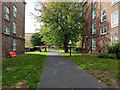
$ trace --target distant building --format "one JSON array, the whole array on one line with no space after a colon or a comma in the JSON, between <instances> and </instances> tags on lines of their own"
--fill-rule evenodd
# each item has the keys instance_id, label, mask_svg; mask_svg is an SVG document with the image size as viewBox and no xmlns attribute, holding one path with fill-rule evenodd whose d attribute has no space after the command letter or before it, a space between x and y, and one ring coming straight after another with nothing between
<instances>
[{"instance_id":1,"label":"distant building","mask_svg":"<svg viewBox=\"0 0 120 90\"><path fill-rule=\"evenodd\" d=\"M31 46L31 44L30 39L33 33L25 33L25 46Z\"/></svg>"},{"instance_id":2,"label":"distant building","mask_svg":"<svg viewBox=\"0 0 120 90\"><path fill-rule=\"evenodd\" d=\"M107 46L112 45L114 43L118 43L116 42L120 41L120 0L111 0L108 2L107 2L108 0L92 0L92 2L89 1L91 0L85 0L89 2L84 2L84 4L83 5L87 7L84 10L84 17L86 21L86 26L84 27L85 37L87 37L83 39L82 46L82 51L88 53L88 52L92 52L92 53L96 54L100 52L106 52L107 50L106 51Z\"/></svg>"},{"instance_id":3,"label":"distant building","mask_svg":"<svg viewBox=\"0 0 120 90\"><path fill-rule=\"evenodd\" d=\"M1 0L0 1L0 59L4 59L9 57L9 52L13 52L12 51L16 52L17 56L18 55L24 54L25 38L25 4L27 4L23 1L24 2L18 2L15 0L13 1L15 2L1 2Z\"/></svg>"}]
</instances>

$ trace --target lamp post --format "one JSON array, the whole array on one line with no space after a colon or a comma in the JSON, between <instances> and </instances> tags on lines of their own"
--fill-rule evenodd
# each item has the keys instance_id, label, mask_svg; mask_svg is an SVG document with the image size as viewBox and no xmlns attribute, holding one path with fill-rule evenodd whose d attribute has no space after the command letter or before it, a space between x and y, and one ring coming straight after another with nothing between
<instances>
[{"instance_id":1,"label":"lamp post","mask_svg":"<svg viewBox=\"0 0 120 90\"><path fill-rule=\"evenodd\" d=\"M71 55L71 44L72 44L71 40L69 41L70 47L70 57Z\"/></svg>"}]
</instances>

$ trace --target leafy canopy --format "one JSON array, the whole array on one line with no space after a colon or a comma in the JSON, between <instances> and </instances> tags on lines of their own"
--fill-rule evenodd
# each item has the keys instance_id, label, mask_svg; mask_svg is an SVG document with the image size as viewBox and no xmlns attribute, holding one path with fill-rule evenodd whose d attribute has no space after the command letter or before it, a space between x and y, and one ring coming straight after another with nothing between
<instances>
[{"instance_id":1,"label":"leafy canopy","mask_svg":"<svg viewBox=\"0 0 120 90\"><path fill-rule=\"evenodd\" d=\"M64 46L64 49L67 50L69 40L71 39L73 43L74 42L78 41L80 36L82 36L82 29L84 25L83 12L83 10L82 3L76 2L44 2L40 3L37 3L42 7L38 9L36 6L36 9L37 11L42 13L41 14L38 18L37 16L38 21L37 19L38 22L43 22L44 25L42 27L40 31L42 35L43 33L43 38L49 45Z\"/></svg>"},{"instance_id":2,"label":"leafy canopy","mask_svg":"<svg viewBox=\"0 0 120 90\"><path fill-rule=\"evenodd\" d=\"M31 39L30 40L32 45L35 46L40 46L44 45L44 41L43 43L41 39L42 39L42 35L41 37L40 33L34 33L31 37Z\"/></svg>"}]
</instances>

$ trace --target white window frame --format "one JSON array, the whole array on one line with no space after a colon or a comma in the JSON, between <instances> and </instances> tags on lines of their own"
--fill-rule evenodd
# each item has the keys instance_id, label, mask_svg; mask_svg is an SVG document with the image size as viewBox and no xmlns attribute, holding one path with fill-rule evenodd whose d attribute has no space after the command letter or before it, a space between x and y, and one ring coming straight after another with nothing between
<instances>
[{"instance_id":1,"label":"white window frame","mask_svg":"<svg viewBox=\"0 0 120 90\"><path fill-rule=\"evenodd\" d=\"M100 35L103 35L107 33L107 27L102 27L100 30ZM104 32L102 34L102 30L105 31L106 28L106 32Z\"/></svg>"},{"instance_id":2,"label":"white window frame","mask_svg":"<svg viewBox=\"0 0 120 90\"><path fill-rule=\"evenodd\" d=\"M103 22L107 20L107 8L105 8L101 11L101 22ZM104 20L102 19L105 15L106 17L106 19ZM106 10L106 12L103 16L103 11Z\"/></svg>"},{"instance_id":3,"label":"white window frame","mask_svg":"<svg viewBox=\"0 0 120 90\"><path fill-rule=\"evenodd\" d=\"M96 40L95 39L92 39L92 50L96 50ZM93 44L93 41L95 43L95 45ZM94 41L95 41L95 42Z\"/></svg>"},{"instance_id":4,"label":"white window frame","mask_svg":"<svg viewBox=\"0 0 120 90\"><path fill-rule=\"evenodd\" d=\"M120 0L111 0L111 5L112 7L117 4Z\"/></svg>"},{"instance_id":5,"label":"white window frame","mask_svg":"<svg viewBox=\"0 0 120 90\"><path fill-rule=\"evenodd\" d=\"M17 13L17 8L14 4L13 6L13 15L16 19Z\"/></svg>"},{"instance_id":6,"label":"white window frame","mask_svg":"<svg viewBox=\"0 0 120 90\"><path fill-rule=\"evenodd\" d=\"M6 26L4 26L4 34L10 35L10 29Z\"/></svg>"},{"instance_id":7,"label":"white window frame","mask_svg":"<svg viewBox=\"0 0 120 90\"><path fill-rule=\"evenodd\" d=\"M16 40L14 38L13 43L13 51L16 51ZM15 45L15 49L14 47Z\"/></svg>"},{"instance_id":8,"label":"white window frame","mask_svg":"<svg viewBox=\"0 0 120 90\"><path fill-rule=\"evenodd\" d=\"M85 49L85 41L83 44L83 48Z\"/></svg>"},{"instance_id":9,"label":"white window frame","mask_svg":"<svg viewBox=\"0 0 120 90\"><path fill-rule=\"evenodd\" d=\"M9 10L8 6L4 5L4 19L5 19L9 21L10 19L10 8Z\"/></svg>"},{"instance_id":10,"label":"white window frame","mask_svg":"<svg viewBox=\"0 0 120 90\"><path fill-rule=\"evenodd\" d=\"M92 34L96 34L96 31L97 27L95 30L94 25L96 26L96 23L95 23L93 24L92 25Z\"/></svg>"},{"instance_id":11,"label":"white window frame","mask_svg":"<svg viewBox=\"0 0 120 90\"><path fill-rule=\"evenodd\" d=\"M95 7L92 12L92 19L95 19L97 15L97 11L96 7ZM95 9L96 11L96 16L95 13Z\"/></svg>"},{"instance_id":12,"label":"white window frame","mask_svg":"<svg viewBox=\"0 0 120 90\"><path fill-rule=\"evenodd\" d=\"M114 28L118 26L119 24L119 10L116 11L111 14L111 28ZM116 24L113 24L113 20L112 22L113 18L112 20L114 14L117 13L118 13L117 16L118 14L117 18L118 16L118 20Z\"/></svg>"},{"instance_id":13,"label":"white window frame","mask_svg":"<svg viewBox=\"0 0 120 90\"><path fill-rule=\"evenodd\" d=\"M113 42L113 36L117 36L118 38L118 34L115 34L111 36L111 45L116 43L118 42Z\"/></svg>"},{"instance_id":14,"label":"white window frame","mask_svg":"<svg viewBox=\"0 0 120 90\"><path fill-rule=\"evenodd\" d=\"M16 34L16 24L17 23L13 22L13 33Z\"/></svg>"}]
</instances>

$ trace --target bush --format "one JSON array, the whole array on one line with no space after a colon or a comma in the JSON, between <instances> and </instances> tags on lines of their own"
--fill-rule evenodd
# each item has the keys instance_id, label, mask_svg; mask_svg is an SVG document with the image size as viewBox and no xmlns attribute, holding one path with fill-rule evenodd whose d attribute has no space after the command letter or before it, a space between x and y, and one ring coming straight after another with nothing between
<instances>
[{"instance_id":1,"label":"bush","mask_svg":"<svg viewBox=\"0 0 120 90\"><path fill-rule=\"evenodd\" d=\"M117 59L116 54L109 54L109 58L112 59Z\"/></svg>"},{"instance_id":2,"label":"bush","mask_svg":"<svg viewBox=\"0 0 120 90\"><path fill-rule=\"evenodd\" d=\"M120 43L116 43L118 44L114 44L112 45L107 47L107 50L109 54L115 54L118 59L120 59Z\"/></svg>"},{"instance_id":3,"label":"bush","mask_svg":"<svg viewBox=\"0 0 120 90\"><path fill-rule=\"evenodd\" d=\"M110 56L106 53L100 53L96 56L99 58L108 58Z\"/></svg>"},{"instance_id":4,"label":"bush","mask_svg":"<svg viewBox=\"0 0 120 90\"><path fill-rule=\"evenodd\" d=\"M73 51L81 52L81 48L74 48Z\"/></svg>"}]
</instances>

